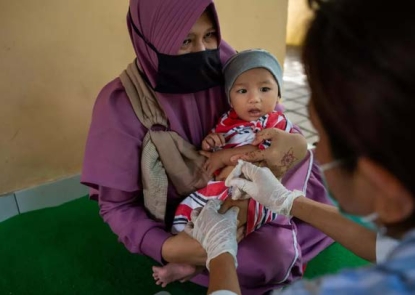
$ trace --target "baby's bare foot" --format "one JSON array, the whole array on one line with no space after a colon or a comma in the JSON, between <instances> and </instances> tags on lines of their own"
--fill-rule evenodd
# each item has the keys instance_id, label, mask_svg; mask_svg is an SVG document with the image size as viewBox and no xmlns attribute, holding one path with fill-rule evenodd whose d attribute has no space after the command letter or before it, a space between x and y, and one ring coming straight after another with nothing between
<instances>
[{"instance_id":1,"label":"baby's bare foot","mask_svg":"<svg viewBox=\"0 0 415 295\"><path fill-rule=\"evenodd\" d=\"M188 264L170 263L162 267L154 266L152 267L153 273L153 277L155 280L157 285L161 285L164 289L169 283L179 280L182 280L189 277L196 273L196 267Z\"/></svg>"}]
</instances>

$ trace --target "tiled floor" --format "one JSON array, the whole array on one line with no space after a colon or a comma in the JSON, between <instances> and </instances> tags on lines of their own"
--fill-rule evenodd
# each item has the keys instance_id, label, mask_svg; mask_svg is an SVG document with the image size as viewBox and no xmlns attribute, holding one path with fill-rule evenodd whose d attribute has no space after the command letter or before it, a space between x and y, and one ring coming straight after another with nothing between
<instances>
[{"instance_id":1,"label":"tiled floor","mask_svg":"<svg viewBox=\"0 0 415 295\"><path fill-rule=\"evenodd\" d=\"M304 76L300 55L300 49L295 47L287 47L287 53L284 66L284 87L282 95L283 99L282 102L285 108L285 114L291 121L302 129L304 135L307 139L308 143L312 144L318 141L318 137L308 118L307 108L306 108L309 98L309 91L305 75Z\"/></svg>"}]
</instances>

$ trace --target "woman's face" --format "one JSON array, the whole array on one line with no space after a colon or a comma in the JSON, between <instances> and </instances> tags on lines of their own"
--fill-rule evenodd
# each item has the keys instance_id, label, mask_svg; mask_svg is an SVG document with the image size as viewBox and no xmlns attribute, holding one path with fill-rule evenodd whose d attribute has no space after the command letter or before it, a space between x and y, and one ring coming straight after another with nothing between
<instances>
[{"instance_id":1,"label":"woman's face","mask_svg":"<svg viewBox=\"0 0 415 295\"><path fill-rule=\"evenodd\" d=\"M371 214L375 211L375 198L367 184L367 180L358 169L351 173L344 171L341 164L333 168L326 170L324 173L331 195L338 201L340 207L344 212L360 216ZM334 161L344 159L335 159L331 151L329 140L324 128L322 125L314 108L311 99L308 108L311 123L312 123L319 135L319 140L315 152L316 158L321 165L333 162Z\"/></svg>"},{"instance_id":2,"label":"woman's face","mask_svg":"<svg viewBox=\"0 0 415 295\"><path fill-rule=\"evenodd\" d=\"M178 56L179 55L190 53L216 49L218 46L217 31L216 26L213 20L210 16L206 10L196 22L190 30L187 36L183 42L181 47L178 52Z\"/></svg>"}]
</instances>

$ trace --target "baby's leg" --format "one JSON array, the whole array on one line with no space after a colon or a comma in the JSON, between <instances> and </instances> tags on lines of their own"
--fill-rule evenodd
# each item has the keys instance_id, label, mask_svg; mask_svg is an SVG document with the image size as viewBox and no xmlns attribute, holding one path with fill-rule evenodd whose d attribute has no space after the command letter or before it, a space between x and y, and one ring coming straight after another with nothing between
<instances>
[{"instance_id":1,"label":"baby's leg","mask_svg":"<svg viewBox=\"0 0 415 295\"><path fill-rule=\"evenodd\" d=\"M199 273L203 270L203 267L198 267L187 264L170 263L162 267L156 266L152 266L153 273L153 277L155 280L157 285L161 285L164 289L169 283L179 280L182 282L187 281L195 275Z\"/></svg>"}]
</instances>

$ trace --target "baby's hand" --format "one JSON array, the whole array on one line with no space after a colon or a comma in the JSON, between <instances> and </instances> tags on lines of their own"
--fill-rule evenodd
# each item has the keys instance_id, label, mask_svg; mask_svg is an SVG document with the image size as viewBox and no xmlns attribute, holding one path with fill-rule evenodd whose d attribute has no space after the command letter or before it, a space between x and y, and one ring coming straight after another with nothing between
<instances>
[{"instance_id":1,"label":"baby's hand","mask_svg":"<svg viewBox=\"0 0 415 295\"><path fill-rule=\"evenodd\" d=\"M214 148L223 147L221 146L225 145L225 139L223 134L219 133L210 133L210 134L206 136L204 140L202 142L202 150L205 151L213 151L216 149Z\"/></svg>"}]
</instances>

